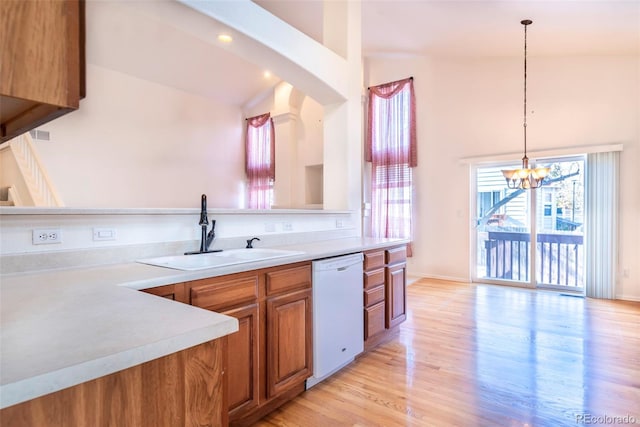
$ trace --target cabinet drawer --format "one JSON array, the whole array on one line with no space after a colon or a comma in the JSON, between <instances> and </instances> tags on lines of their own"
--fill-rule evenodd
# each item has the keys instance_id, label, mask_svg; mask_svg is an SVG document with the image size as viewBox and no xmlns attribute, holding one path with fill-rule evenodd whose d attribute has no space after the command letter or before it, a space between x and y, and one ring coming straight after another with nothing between
<instances>
[{"instance_id":1,"label":"cabinet drawer","mask_svg":"<svg viewBox=\"0 0 640 427\"><path fill-rule=\"evenodd\" d=\"M379 250L375 251L369 251L364 253L364 270L369 270L379 268L384 266L385 262L385 254L384 250Z\"/></svg>"},{"instance_id":2,"label":"cabinet drawer","mask_svg":"<svg viewBox=\"0 0 640 427\"><path fill-rule=\"evenodd\" d=\"M385 278L385 272L384 268L380 268L372 271L364 271L364 288L367 289L378 286L379 285L384 284Z\"/></svg>"},{"instance_id":3,"label":"cabinet drawer","mask_svg":"<svg viewBox=\"0 0 640 427\"><path fill-rule=\"evenodd\" d=\"M364 338L365 340L385 330L385 305L384 301L364 309L364 316Z\"/></svg>"},{"instance_id":4,"label":"cabinet drawer","mask_svg":"<svg viewBox=\"0 0 640 427\"><path fill-rule=\"evenodd\" d=\"M271 295L283 292L309 288L311 287L311 265L309 264L300 266L266 273L266 294Z\"/></svg>"},{"instance_id":5,"label":"cabinet drawer","mask_svg":"<svg viewBox=\"0 0 640 427\"><path fill-rule=\"evenodd\" d=\"M215 283L211 283L193 286L190 290L190 299L191 305L215 311L243 304L251 303L256 301L258 296L258 276L249 276L251 277L240 278L220 281Z\"/></svg>"},{"instance_id":6,"label":"cabinet drawer","mask_svg":"<svg viewBox=\"0 0 640 427\"><path fill-rule=\"evenodd\" d=\"M381 301L384 301L385 297L385 288L383 284L376 287L369 289L364 289L364 307L368 307Z\"/></svg>"},{"instance_id":7,"label":"cabinet drawer","mask_svg":"<svg viewBox=\"0 0 640 427\"><path fill-rule=\"evenodd\" d=\"M406 246L402 246L386 250L386 260L387 264L393 264L407 261L406 260Z\"/></svg>"},{"instance_id":8,"label":"cabinet drawer","mask_svg":"<svg viewBox=\"0 0 640 427\"><path fill-rule=\"evenodd\" d=\"M185 297L185 288L184 283L179 283L177 284L167 285L150 288L141 290L144 292L169 299L181 302L186 302Z\"/></svg>"}]
</instances>

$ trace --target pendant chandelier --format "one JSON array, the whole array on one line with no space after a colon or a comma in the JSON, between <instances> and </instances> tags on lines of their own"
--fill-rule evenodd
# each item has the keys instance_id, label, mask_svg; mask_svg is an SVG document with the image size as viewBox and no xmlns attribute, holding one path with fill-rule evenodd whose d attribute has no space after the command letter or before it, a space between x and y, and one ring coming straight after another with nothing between
<instances>
[{"instance_id":1,"label":"pendant chandelier","mask_svg":"<svg viewBox=\"0 0 640 427\"><path fill-rule=\"evenodd\" d=\"M527 26L531 24L532 20L524 20L520 22L524 27L524 120L523 124L524 136L524 156L522 159L522 166L520 169L502 170L503 175L507 183L508 189L530 189L537 188L541 186L545 177L549 174L550 168L547 167L529 168L529 160L527 156L527 65Z\"/></svg>"}]
</instances>

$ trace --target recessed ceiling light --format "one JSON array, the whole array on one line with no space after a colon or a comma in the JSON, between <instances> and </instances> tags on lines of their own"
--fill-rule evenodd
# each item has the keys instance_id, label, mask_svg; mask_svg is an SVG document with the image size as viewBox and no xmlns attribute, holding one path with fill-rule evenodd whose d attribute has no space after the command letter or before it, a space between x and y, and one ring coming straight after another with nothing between
<instances>
[{"instance_id":1,"label":"recessed ceiling light","mask_svg":"<svg viewBox=\"0 0 640 427\"><path fill-rule=\"evenodd\" d=\"M233 40L231 35L225 34L219 34L218 36L218 40L224 43L229 43Z\"/></svg>"},{"instance_id":2,"label":"recessed ceiling light","mask_svg":"<svg viewBox=\"0 0 640 427\"><path fill-rule=\"evenodd\" d=\"M263 72L263 73L264 78L268 78L267 79L271 77L271 72L267 70Z\"/></svg>"}]
</instances>

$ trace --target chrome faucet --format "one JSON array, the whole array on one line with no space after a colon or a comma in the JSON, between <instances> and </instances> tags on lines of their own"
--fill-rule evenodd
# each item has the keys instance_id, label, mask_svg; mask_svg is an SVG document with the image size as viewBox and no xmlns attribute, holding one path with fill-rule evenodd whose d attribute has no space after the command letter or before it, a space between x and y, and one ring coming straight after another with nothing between
<instances>
[{"instance_id":1,"label":"chrome faucet","mask_svg":"<svg viewBox=\"0 0 640 427\"><path fill-rule=\"evenodd\" d=\"M185 252L185 255L201 254L204 253L218 252L222 251L221 249L209 250L209 248L215 237L215 225L216 221L212 219L212 225L211 230L207 233L209 222L207 215L207 198L204 193L201 197L201 209L199 225L200 225L202 230L201 239L200 250L191 252Z\"/></svg>"}]
</instances>

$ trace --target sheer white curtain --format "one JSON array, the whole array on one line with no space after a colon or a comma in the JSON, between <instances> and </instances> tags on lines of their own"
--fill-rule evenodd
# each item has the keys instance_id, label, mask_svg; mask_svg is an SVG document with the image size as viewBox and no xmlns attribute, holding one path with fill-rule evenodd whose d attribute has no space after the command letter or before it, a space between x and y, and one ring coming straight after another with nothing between
<instances>
[{"instance_id":1,"label":"sheer white curtain","mask_svg":"<svg viewBox=\"0 0 640 427\"><path fill-rule=\"evenodd\" d=\"M617 151L588 154L585 177L586 183L585 205L586 209L585 240L586 259L585 272L585 292L588 297L611 299L615 299L615 287L617 278L618 256L618 243L619 155Z\"/></svg>"}]
</instances>

